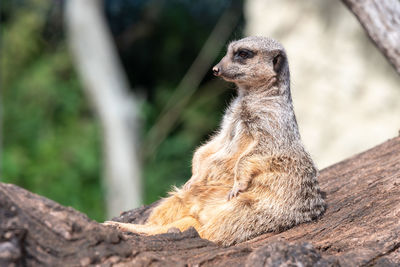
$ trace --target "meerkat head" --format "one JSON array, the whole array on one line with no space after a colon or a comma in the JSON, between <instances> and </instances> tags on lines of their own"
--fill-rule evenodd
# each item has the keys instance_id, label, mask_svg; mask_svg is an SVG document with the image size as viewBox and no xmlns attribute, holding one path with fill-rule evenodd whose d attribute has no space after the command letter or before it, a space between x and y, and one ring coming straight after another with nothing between
<instances>
[{"instance_id":1,"label":"meerkat head","mask_svg":"<svg viewBox=\"0 0 400 267\"><path fill-rule=\"evenodd\" d=\"M236 83L241 88L265 87L266 86L270 87L280 81L287 81L289 76L287 60L285 51L282 45L273 39L258 36L256 37L249 37L230 43L228 47L227 53L216 66L213 67L213 71L214 75L219 76L227 81Z\"/></svg>"}]
</instances>

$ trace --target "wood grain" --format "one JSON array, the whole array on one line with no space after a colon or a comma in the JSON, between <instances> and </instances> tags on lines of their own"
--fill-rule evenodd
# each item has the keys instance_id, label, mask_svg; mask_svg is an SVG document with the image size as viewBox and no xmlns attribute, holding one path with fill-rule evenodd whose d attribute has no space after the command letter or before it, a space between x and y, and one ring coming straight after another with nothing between
<instances>
[{"instance_id":1,"label":"wood grain","mask_svg":"<svg viewBox=\"0 0 400 267\"><path fill-rule=\"evenodd\" d=\"M109 265L156 266L264 266L301 263L305 266L399 266L400 262L400 136L365 152L322 170L319 179L322 189L325 193L328 209L321 219L312 223L302 224L281 233L268 233L246 242L227 248L219 247L209 241L200 238L195 230L191 229L182 233L171 233L154 236L142 236L135 234L125 234L92 221L74 209L62 206L52 201L29 192L14 185L0 183L0 265L44 265L55 266L61 264L83 266L93 264ZM144 223L155 203L153 205L126 212L114 220L126 222Z\"/></svg>"}]
</instances>

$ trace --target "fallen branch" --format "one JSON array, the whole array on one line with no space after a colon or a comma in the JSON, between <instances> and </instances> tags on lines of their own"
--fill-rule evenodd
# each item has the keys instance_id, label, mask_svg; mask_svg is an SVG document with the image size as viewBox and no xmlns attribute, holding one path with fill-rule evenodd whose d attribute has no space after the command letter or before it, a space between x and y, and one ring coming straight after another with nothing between
<instances>
[{"instance_id":1,"label":"fallen branch","mask_svg":"<svg viewBox=\"0 0 400 267\"><path fill-rule=\"evenodd\" d=\"M126 234L103 226L89 219L84 215L71 208L64 207L52 201L29 192L14 185L0 184L0 265L16 264L29 265L79 265L129 263L139 266L184 266L257 266L289 264L301 264L305 266L342 266L399 266L400 259L400 136L358 155L322 170L319 178L322 190L325 191L328 209L321 219L312 223L302 224L281 233L268 233L246 242L227 248L223 248L200 238L194 228L182 233L171 233L154 236L142 236L135 234ZM143 223L152 209L158 203L123 213L116 221Z\"/></svg>"}]
</instances>

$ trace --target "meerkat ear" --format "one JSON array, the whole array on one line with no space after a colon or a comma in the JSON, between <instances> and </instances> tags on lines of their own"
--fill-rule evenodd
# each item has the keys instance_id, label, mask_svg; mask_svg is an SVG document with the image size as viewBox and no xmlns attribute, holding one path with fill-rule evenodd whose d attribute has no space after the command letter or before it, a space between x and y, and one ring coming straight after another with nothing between
<instances>
[{"instance_id":1,"label":"meerkat ear","mask_svg":"<svg viewBox=\"0 0 400 267\"><path fill-rule=\"evenodd\" d=\"M281 70L284 63L284 55L282 51L276 51L276 52L273 58L273 68L276 73L279 73Z\"/></svg>"}]
</instances>

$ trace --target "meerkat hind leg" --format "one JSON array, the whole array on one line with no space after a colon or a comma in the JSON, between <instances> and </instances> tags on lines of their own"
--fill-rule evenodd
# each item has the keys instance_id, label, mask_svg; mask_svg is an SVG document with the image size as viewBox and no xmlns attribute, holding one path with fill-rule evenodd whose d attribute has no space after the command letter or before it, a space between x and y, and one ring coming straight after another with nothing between
<instances>
[{"instance_id":1,"label":"meerkat hind leg","mask_svg":"<svg viewBox=\"0 0 400 267\"><path fill-rule=\"evenodd\" d=\"M102 224L106 225L115 226L120 230L142 234L154 235L159 234L166 233L172 228L176 228L181 231L185 231L191 227L194 227L198 231L200 227L200 223L194 217L188 216L181 219L166 225L144 225L125 223L111 221L107 221Z\"/></svg>"},{"instance_id":2,"label":"meerkat hind leg","mask_svg":"<svg viewBox=\"0 0 400 267\"><path fill-rule=\"evenodd\" d=\"M157 230L152 228L155 228L149 225L144 225L136 224L126 223L111 221L106 221L102 224L108 226L113 226L122 231L131 232L137 233L148 234L151 232L155 232Z\"/></svg>"}]
</instances>

